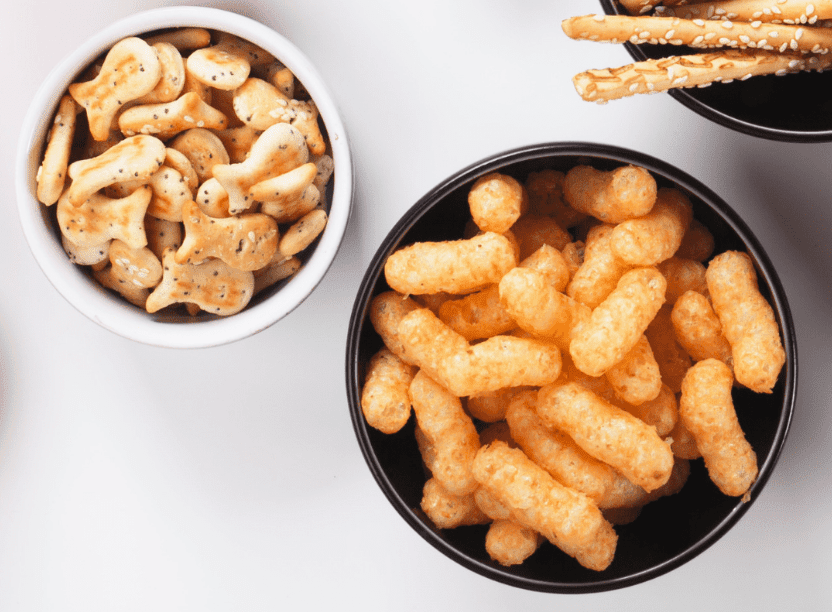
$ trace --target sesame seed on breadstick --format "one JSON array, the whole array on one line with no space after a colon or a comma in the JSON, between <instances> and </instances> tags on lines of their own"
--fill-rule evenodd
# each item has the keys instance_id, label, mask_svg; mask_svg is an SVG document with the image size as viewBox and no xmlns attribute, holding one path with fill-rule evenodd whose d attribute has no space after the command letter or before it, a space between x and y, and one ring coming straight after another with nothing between
<instances>
[{"instance_id":1,"label":"sesame seed on breadstick","mask_svg":"<svg viewBox=\"0 0 832 612\"><path fill-rule=\"evenodd\" d=\"M832 50L832 30L791 25L720 21L711 21L700 19L687 20L675 17L588 15L568 19L562 22L562 30L572 39L602 42L619 42L684 45L696 48L715 48L719 47L750 48L785 51L789 50L824 54Z\"/></svg>"},{"instance_id":2,"label":"sesame seed on breadstick","mask_svg":"<svg viewBox=\"0 0 832 612\"><path fill-rule=\"evenodd\" d=\"M640 93L654 93L674 88L704 86L716 81L743 80L752 76L771 74L782 75L794 72L827 69L832 63L832 56L803 55L796 53L779 53L762 50L749 50L745 51L729 49L716 52L663 58L638 62L617 68L592 70L577 75L572 79L576 89L583 99L600 103Z\"/></svg>"},{"instance_id":3,"label":"sesame seed on breadstick","mask_svg":"<svg viewBox=\"0 0 832 612\"><path fill-rule=\"evenodd\" d=\"M776 3L771 0L719 0L714 2L704 2L676 7L660 6L655 8L658 15L670 17L674 16L687 19L701 18L706 19L749 21L760 21L766 23L780 23L790 25L814 24L819 20L832 18L832 0L784 0Z\"/></svg>"}]
</instances>

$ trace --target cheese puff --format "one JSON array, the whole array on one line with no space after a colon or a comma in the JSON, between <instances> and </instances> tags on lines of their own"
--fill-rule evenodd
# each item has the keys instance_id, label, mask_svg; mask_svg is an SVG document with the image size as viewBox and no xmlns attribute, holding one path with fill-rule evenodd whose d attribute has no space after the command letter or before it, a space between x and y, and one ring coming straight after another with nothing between
<instances>
[{"instance_id":1,"label":"cheese puff","mask_svg":"<svg viewBox=\"0 0 832 612\"><path fill-rule=\"evenodd\" d=\"M662 382L659 367L647 338L643 334L631 350L626 354L622 360L606 371L605 375L619 398L628 403L636 406L655 399L661 390Z\"/></svg>"},{"instance_id":2,"label":"cheese puff","mask_svg":"<svg viewBox=\"0 0 832 612\"><path fill-rule=\"evenodd\" d=\"M590 215L606 223L619 223L626 220L642 216L650 212L656 200L658 189L655 180L646 169L630 165L620 167L610 171L601 171L588 166L579 165L574 167L567 172L564 182L564 199L575 209Z\"/></svg>"},{"instance_id":3,"label":"cheese puff","mask_svg":"<svg viewBox=\"0 0 832 612\"><path fill-rule=\"evenodd\" d=\"M692 364L691 357L678 341L671 320L672 307L666 303L660 309L645 331L645 335L649 342L658 365L662 380L675 394L681 390L681 382L688 369Z\"/></svg>"},{"instance_id":4,"label":"cheese puff","mask_svg":"<svg viewBox=\"0 0 832 612\"><path fill-rule=\"evenodd\" d=\"M733 362L731 347L728 341L723 334L720 322L714 311L708 298L698 292L691 290L683 294L676 302L672 309L671 320L676 336L681 346L687 350L693 360L700 361L709 358L716 358L730 366Z\"/></svg>"},{"instance_id":5,"label":"cheese puff","mask_svg":"<svg viewBox=\"0 0 832 612\"><path fill-rule=\"evenodd\" d=\"M504 566L510 566L520 564L535 552L542 541L542 536L534 530L511 520L497 520L492 523L487 532L485 542L486 550L491 558Z\"/></svg>"},{"instance_id":6,"label":"cheese puff","mask_svg":"<svg viewBox=\"0 0 832 612\"><path fill-rule=\"evenodd\" d=\"M703 262L707 260L713 253L715 246L715 240L713 235L707 227L697 220L693 219L684 235L680 246L676 253L677 257Z\"/></svg>"},{"instance_id":7,"label":"cheese puff","mask_svg":"<svg viewBox=\"0 0 832 612\"><path fill-rule=\"evenodd\" d=\"M503 307L500 302L498 285L494 284L482 290L457 299L445 301L440 307L437 314L443 322L468 340L481 339L504 333L516 328L517 324Z\"/></svg>"},{"instance_id":8,"label":"cheese puff","mask_svg":"<svg viewBox=\"0 0 832 612\"><path fill-rule=\"evenodd\" d=\"M670 442L671 449L675 457L682 459L693 460L701 458L702 456L697 446L694 437L685 425L682 419L678 418L675 425L667 437ZM677 406L679 400L677 398Z\"/></svg>"},{"instance_id":9,"label":"cheese puff","mask_svg":"<svg viewBox=\"0 0 832 612\"><path fill-rule=\"evenodd\" d=\"M517 445L512 438L509 427L505 420L496 422L490 424L479 432L480 444L485 445L498 440L503 441L511 447L517 448Z\"/></svg>"},{"instance_id":10,"label":"cheese puff","mask_svg":"<svg viewBox=\"0 0 832 612\"><path fill-rule=\"evenodd\" d=\"M658 396L652 400L636 405L623 403L618 406L622 408L654 428L660 437L664 437L670 434L678 421L678 407L676 397L672 390L666 385L662 383Z\"/></svg>"},{"instance_id":11,"label":"cheese puff","mask_svg":"<svg viewBox=\"0 0 832 612\"><path fill-rule=\"evenodd\" d=\"M368 365L361 400L362 411L369 425L385 433L395 433L403 427L410 417L411 407L408 390L415 373L415 368L403 362L385 347L376 353L371 359Z\"/></svg>"},{"instance_id":12,"label":"cheese puff","mask_svg":"<svg viewBox=\"0 0 832 612\"><path fill-rule=\"evenodd\" d=\"M570 278L570 272L569 265L564 255L556 248L548 244L544 244L533 253L523 260L518 264L522 267L533 269L543 274L553 288L560 292L564 292Z\"/></svg>"},{"instance_id":13,"label":"cheese puff","mask_svg":"<svg viewBox=\"0 0 832 612\"><path fill-rule=\"evenodd\" d=\"M453 528L465 525L487 524L491 520L482 512L476 504L473 494L457 495L451 493L435 478L430 478L423 487L423 495L420 506L427 516L435 526L441 529Z\"/></svg>"},{"instance_id":14,"label":"cheese puff","mask_svg":"<svg viewBox=\"0 0 832 612\"><path fill-rule=\"evenodd\" d=\"M438 316L439 310L445 302L456 298L456 296L442 292L443 293L429 294L424 294L412 296L413 301L419 305L429 309Z\"/></svg>"},{"instance_id":15,"label":"cheese puff","mask_svg":"<svg viewBox=\"0 0 832 612\"><path fill-rule=\"evenodd\" d=\"M578 269L580 268L584 261L585 247L585 243L581 241L574 241L566 245L561 251L568 268L570 280Z\"/></svg>"},{"instance_id":16,"label":"cheese puff","mask_svg":"<svg viewBox=\"0 0 832 612\"><path fill-rule=\"evenodd\" d=\"M666 286L665 278L653 267L633 269L622 276L615 289L606 299L593 310L588 321L578 328L570 345L570 353L578 369L593 376L600 375L622 360L638 341L662 305Z\"/></svg>"},{"instance_id":17,"label":"cheese puff","mask_svg":"<svg viewBox=\"0 0 832 612\"><path fill-rule=\"evenodd\" d=\"M516 395L509 404L506 418L513 438L526 455L562 484L587 495L600 508L624 504L623 500L644 492L641 488L633 485L611 467L589 455L566 434L546 426L536 411L538 392L530 390Z\"/></svg>"},{"instance_id":18,"label":"cheese puff","mask_svg":"<svg viewBox=\"0 0 832 612\"><path fill-rule=\"evenodd\" d=\"M614 467L629 480L649 492L661 486L669 479L673 464L673 455L668 445L659 437L654 428L574 382L541 387L538 399L538 413L545 422L567 434L590 455Z\"/></svg>"},{"instance_id":19,"label":"cheese puff","mask_svg":"<svg viewBox=\"0 0 832 612\"><path fill-rule=\"evenodd\" d=\"M707 359L697 363L690 369L683 382L680 404L680 417L693 436L700 451L711 479L724 494L731 496L741 496L745 494L758 475L756 455L745 437L736 415L731 395L733 383L733 374L728 366L716 359Z\"/></svg>"},{"instance_id":20,"label":"cheese puff","mask_svg":"<svg viewBox=\"0 0 832 612\"><path fill-rule=\"evenodd\" d=\"M733 366L737 382L757 392L770 393L785 362L785 355L773 309L759 291L754 266L748 254L727 250L710 261L706 273L706 278L712 304L722 326L723 332L732 348Z\"/></svg>"},{"instance_id":21,"label":"cheese puff","mask_svg":"<svg viewBox=\"0 0 832 612\"><path fill-rule=\"evenodd\" d=\"M510 508L496 499L492 494L482 487L479 487L474 494L475 501L477 505L487 516L493 520L510 520L513 515ZM512 448L517 448L516 444L513 446L506 444Z\"/></svg>"},{"instance_id":22,"label":"cheese puff","mask_svg":"<svg viewBox=\"0 0 832 612\"><path fill-rule=\"evenodd\" d=\"M474 395L507 387L527 386L538 386L555 381L561 372L560 351L555 347L535 340L502 335L493 337L471 347L463 337L452 330L427 309L417 309L408 314L399 322L398 335L407 356L435 380L459 397Z\"/></svg>"},{"instance_id":23,"label":"cheese puff","mask_svg":"<svg viewBox=\"0 0 832 612\"><path fill-rule=\"evenodd\" d=\"M589 319L591 312L589 307L576 301L553 288L547 281L545 276L533 269L517 267L507 273L499 283L499 295L502 306L520 328L540 338L552 339L561 350L567 350L577 330Z\"/></svg>"},{"instance_id":24,"label":"cheese puff","mask_svg":"<svg viewBox=\"0 0 832 612\"><path fill-rule=\"evenodd\" d=\"M595 308L599 304L614 290L620 278L630 267L616 258L611 249L611 239L614 226L606 224L602 224L591 228L588 233L585 246L583 264L575 271L567 288L566 294L591 308Z\"/></svg>"},{"instance_id":25,"label":"cheese puff","mask_svg":"<svg viewBox=\"0 0 832 612\"><path fill-rule=\"evenodd\" d=\"M520 450L510 448L499 441L479 449L472 468L476 479L485 490L510 509L515 521L540 533L553 544L577 560L582 566L598 571L606 569L612 560L617 542L617 537L612 527L603 517L599 509L585 495L561 485Z\"/></svg>"},{"instance_id":26,"label":"cheese puff","mask_svg":"<svg viewBox=\"0 0 832 612\"><path fill-rule=\"evenodd\" d=\"M471 416L481 421L488 423L494 423L502 421L506 418L506 412L511 401L517 394L525 390L529 389L529 387L521 387L519 388L506 388L471 396L467 398L466 407Z\"/></svg>"},{"instance_id":27,"label":"cheese puff","mask_svg":"<svg viewBox=\"0 0 832 612\"><path fill-rule=\"evenodd\" d=\"M656 267L665 277L667 281L666 302L672 305L685 292L692 289L707 296L707 283L705 277L705 266L697 260L673 256L659 263Z\"/></svg>"},{"instance_id":28,"label":"cheese puff","mask_svg":"<svg viewBox=\"0 0 832 612\"><path fill-rule=\"evenodd\" d=\"M650 212L638 218L624 221L617 225L612 233L611 242L612 251L618 259L631 266L652 266L672 256L678 249L684 234L692 218L692 206L687 197L677 189L663 188L658 190L656 202Z\"/></svg>"},{"instance_id":29,"label":"cheese puff","mask_svg":"<svg viewBox=\"0 0 832 612\"><path fill-rule=\"evenodd\" d=\"M523 187L515 178L496 172L492 172L478 179L471 188L468 194L469 208L473 219L479 229L485 232L491 232L502 233L510 229L528 206L528 201Z\"/></svg>"},{"instance_id":30,"label":"cheese puff","mask_svg":"<svg viewBox=\"0 0 832 612\"><path fill-rule=\"evenodd\" d=\"M572 241L572 236L551 217L529 214L522 217L512 226L511 230L518 244L520 250L519 259L525 259L545 244L550 245L559 250Z\"/></svg>"},{"instance_id":31,"label":"cheese puff","mask_svg":"<svg viewBox=\"0 0 832 612\"><path fill-rule=\"evenodd\" d=\"M529 200L529 213L552 217L562 228L569 228L574 226L587 216L583 213L579 212L566 204L563 199L563 182L566 176L563 172L551 169L545 169L538 172L531 172L527 177L525 185Z\"/></svg>"},{"instance_id":32,"label":"cheese puff","mask_svg":"<svg viewBox=\"0 0 832 612\"><path fill-rule=\"evenodd\" d=\"M640 515L643 506L639 506L627 507L623 506L621 507L601 509L603 516L614 526L626 525L635 521Z\"/></svg>"},{"instance_id":33,"label":"cheese puff","mask_svg":"<svg viewBox=\"0 0 832 612\"><path fill-rule=\"evenodd\" d=\"M393 291L386 291L375 296L370 303L369 316L372 325L381 338L385 345L389 349L398 357L407 363L412 363L404 354L404 349L398 337L398 325L402 318L408 313L420 307L416 302Z\"/></svg>"},{"instance_id":34,"label":"cheese puff","mask_svg":"<svg viewBox=\"0 0 832 612\"><path fill-rule=\"evenodd\" d=\"M502 235L491 232L487 232L467 240L436 242L419 242L403 248L390 255L384 267L386 279L391 288L405 295L444 292L455 294L466 294L497 282L507 271L516 266L517 257L510 240Z\"/></svg>"},{"instance_id":35,"label":"cheese puff","mask_svg":"<svg viewBox=\"0 0 832 612\"><path fill-rule=\"evenodd\" d=\"M478 435L471 419L464 411L459 398L453 395L423 372L419 370L414 377L409 388L410 398L419 428L432 450L433 457L428 466L433 476L452 494L461 495L473 493L477 486L471 471L471 466L475 455L480 447Z\"/></svg>"}]
</instances>

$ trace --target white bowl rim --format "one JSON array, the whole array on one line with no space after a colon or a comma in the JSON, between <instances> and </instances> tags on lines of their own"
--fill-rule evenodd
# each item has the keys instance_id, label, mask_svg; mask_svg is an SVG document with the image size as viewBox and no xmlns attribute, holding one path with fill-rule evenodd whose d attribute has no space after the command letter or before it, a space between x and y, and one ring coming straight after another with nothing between
<instances>
[{"instance_id":1,"label":"white bowl rim","mask_svg":"<svg viewBox=\"0 0 832 612\"><path fill-rule=\"evenodd\" d=\"M154 346L176 348L205 348L234 342L262 331L287 315L310 295L329 269L342 243L351 212L354 187L354 172L348 138L337 107L326 85L308 58L290 41L264 24L244 16L216 8L180 6L153 9L133 14L111 24L88 39L54 68L44 80L32 101L22 124L15 168L16 193L19 217L26 239L39 266L58 292L80 312L103 327L123 337ZM35 197L35 178L44 138L58 101L72 79L94 59L122 38L166 28L193 26L229 32L259 45L274 55L300 79L315 102L328 131L334 163L333 194L327 225L309 259L291 281L273 295L233 316L197 322L161 322L117 296L97 287L66 255L43 219L43 206Z\"/></svg>"}]
</instances>

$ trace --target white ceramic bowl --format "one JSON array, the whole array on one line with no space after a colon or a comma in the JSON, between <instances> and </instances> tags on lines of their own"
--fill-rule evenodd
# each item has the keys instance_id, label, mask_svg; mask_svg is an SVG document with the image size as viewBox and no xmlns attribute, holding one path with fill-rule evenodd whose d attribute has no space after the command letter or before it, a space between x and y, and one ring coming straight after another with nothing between
<instances>
[{"instance_id":1,"label":"white ceramic bowl","mask_svg":"<svg viewBox=\"0 0 832 612\"><path fill-rule=\"evenodd\" d=\"M49 74L35 96L23 123L15 172L19 215L26 239L41 269L60 294L79 311L100 325L124 337L152 345L179 348L196 348L221 345L247 337L270 326L288 314L311 294L327 272L341 244L351 211L353 192L353 169L347 136L337 108L324 82L306 56L288 40L263 24L243 16L217 9L201 7L168 7L138 13L114 23L85 42ZM166 313L148 314L98 285L84 269L70 262L60 243L60 237L52 222L50 212L36 199L36 174L41 161L44 139L61 96L76 76L102 53L122 38L168 28L191 26L228 32L257 44L272 54L292 71L315 101L329 137L335 170L328 189L329 217L325 230L304 256L304 266L289 281L262 292L240 313L224 318L203 315L193 318Z\"/></svg>"}]
</instances>

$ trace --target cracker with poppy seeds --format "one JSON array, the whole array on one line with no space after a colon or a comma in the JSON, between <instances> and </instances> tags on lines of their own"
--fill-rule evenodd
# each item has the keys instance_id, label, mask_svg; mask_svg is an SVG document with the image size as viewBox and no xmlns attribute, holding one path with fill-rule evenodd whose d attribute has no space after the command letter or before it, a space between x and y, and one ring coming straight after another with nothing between
<instances>
[{"instance_id":1,"label":"cracker with poppy seeds","mask_svg":"<svg viewBox=\"0 0 832 612\"><path fill-rule=\"evenodd\" d=\"M233 90L241 86L248 77L252 67L244 56L228 48L215 45L209 47L204 47L196 50L187 57L186 64L187 70L199 81L213 88L225 90Z\"/></svg>"},{"instance_id":2,"label":"cracker with poppy seeds","mask_svg":"<svg viewBox=\"0 0 832 612\"><path fill-rule=\"evenodd\" d=\"M185 65L181 54L175 46L166 42L157 42L152 45L157 54L160 63L161 75L154 89L136 100L132 101L131 105L151 104L174 101L181 93L185 83Z\"/></svg>"},{"instance_id":3,"label":"cracker with poppy seeds","mask_svg":"<svg viewBox=\"0 0 832 612\"><path fill-rule=\"evenodd\" d=\"M93 247L113 239L119 239L136 249L147 245L144 222L146 211L152 196L152 189L147 185L140 187L124 198L111 198L99 193L94 193L80 206L73 206L69 200L69 190L65 191L59 200L56 207L57 220L61 233L71 242L80 247Z\"/></svg>"},{"instance_id":4,"label":"cracker with poppy seeds","mask_svg":"<svg viewBox=\"0 0 832 612\"><path fill-rule=\"evenodd\" d=\"M151 134L162 140L166 140L192 127L202 127L221 130L227 126L227 116L205 102L194 92L187 92L172 102L134 106L128 109L119 116L118 123L119 129L127 136L138 134Z\"/></svg>"},{"instance_id":5,"label":"cracker with poppy seeds","mask_svg":"<svg viewBox=\"0 0 832 612\"><path fill-rule=\"evenodd\" d=\"M51 127L47 137L48 141L42 162L37 172L37 197L40 202L48 206L57 202L63 191L66 180L68 167L75 131L76 117L80 109L71 96L65 95L61 99Z\"/></svg>"},{"instance_id":6,"label":"cracker with poppy seeds","mask_svg":"<svg viewBox=\"0 0 832 612\"><path fill-rule=\"evenodd\" d=\"M201 184L213 177L213 167L218 164L230 164L230 157L221 139L210 129L199 127L192 127L174 137L169 143L170 147L182 153L191 163Z\"/></svg>"}]
</instances>

